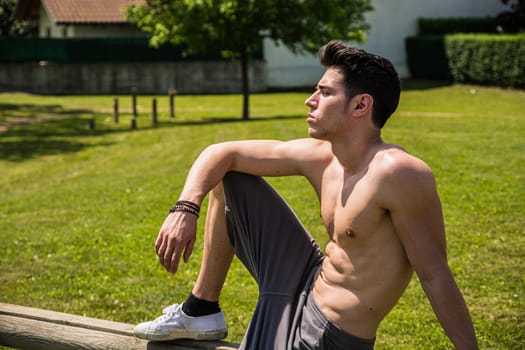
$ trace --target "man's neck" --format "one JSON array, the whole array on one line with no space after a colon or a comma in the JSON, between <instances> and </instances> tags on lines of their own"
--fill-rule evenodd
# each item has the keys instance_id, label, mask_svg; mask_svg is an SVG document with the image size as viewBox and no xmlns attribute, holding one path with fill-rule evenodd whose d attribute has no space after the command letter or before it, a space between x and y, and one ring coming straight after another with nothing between
<instances>
[{"instance_id":1,"label":"man's neck","mask_svg":"<svg viewBox=\"0 0 525 350\"><path fill-rule=\"evenodd\" d=\"M380 132L375 133L364 133L356 135L340 141L331 142L332 148L332 152L341 165L347 173L357 173L370 162L370 155L376 152L379 147L384 144L381 138Z\"/></svg>"}]
</instances>

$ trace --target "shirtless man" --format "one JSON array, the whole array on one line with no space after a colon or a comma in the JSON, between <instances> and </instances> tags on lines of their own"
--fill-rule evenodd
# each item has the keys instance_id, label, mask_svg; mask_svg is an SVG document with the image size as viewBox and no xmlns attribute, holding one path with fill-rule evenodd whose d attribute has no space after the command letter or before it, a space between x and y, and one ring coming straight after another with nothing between
<instances>
[{"instance_id":1,"label":"shirtless man","mask_svg":"<svg viewBox=\"0 0 525 350\"><path fill-rule=\"evenodd\" d=\"M153 321L142 323L135 328L136 336L152 340L166 340L182 338L220 339L226 336L226 324L218 303L221 289L235 253L255 277L260 289L257 307L241 347L251 349L372 349L379 324L401 297L415 271L445 332L458 349L477 349L477 343L469 313L448 265L442 211L433 174L426 164L397 146L385 143L381 140L381 128L397 107L400 93L398 75L388 60L345 45L336 40L320 48L319 57L326 70L315 91L305 102L309 109L307 120L310 138L290 141L261 140L228 142L212 145L202 152L190 170L179 201L165 220L156 242L156 250L161 263L169 272L176 273L181 256L187 262L196 239L196 226L200 205L206 195L210 194L202 265L196 284L186 302L165 308L164 315ZM285 203L260 176L284 176L301 175L307 178L318 195L322 219L330 239L323 253Z\"/></svg>"}]
</instances>

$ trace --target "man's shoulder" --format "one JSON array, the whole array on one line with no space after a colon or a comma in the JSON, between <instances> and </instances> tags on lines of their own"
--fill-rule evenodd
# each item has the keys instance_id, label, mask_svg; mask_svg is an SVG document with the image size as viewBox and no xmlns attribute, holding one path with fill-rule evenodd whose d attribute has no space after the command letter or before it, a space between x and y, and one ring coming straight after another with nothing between
<instances>
[{"instance_id":1,"label":"man's shoulder","mask_svg":"<svg viewBox=\"0 0 525 350\"><path fill-rule=\"evenodd\" d=\"M378 167L378 178L380 179L378 185L378 197L382 206L391 210L413 206L417 206L435 196L437 188L434 175L431 169L424 161L400 148L386 150L382 156L383 160Z\"/></svg>"},{"instance_id":2,"label":"man's shoulder","mask_svg":"<svg viewBox=\"0 0 525 350\"><path fill-rule=\"evenodd\" d=\"M391 174L396 174L400 172L421 172L426 173L431 172L430 167L421 159L411 154L401 147L396 145L387 145L378 152L378 157L375 159L379 168Z\"/></svg>"},{"instance_id":3,"label":"man's shoulder","mask_svg":"<svg viewBox=\"0 0 525 350\"><path fill-rule=\"evenodd\" d=\"M396 188L407 186L417 186L423 183L429 183L433 184L434 180L434 176L430 167L421 159L409 153L404 149L398 146L392 145L388 145L379 152L376 158L374 167L379 175L383 180L385 184L389 184Z\"/></svg>"}]
</instances>

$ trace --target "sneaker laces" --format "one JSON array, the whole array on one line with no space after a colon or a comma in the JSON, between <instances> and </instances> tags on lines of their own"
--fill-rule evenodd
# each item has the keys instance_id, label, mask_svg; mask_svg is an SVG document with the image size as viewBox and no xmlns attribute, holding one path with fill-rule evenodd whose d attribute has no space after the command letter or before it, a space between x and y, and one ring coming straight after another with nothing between
<instances>
[{"instance_id":1,"label":"sneaker laces","mask_svg":"<svg viewBox=\"0 0 525 350\"><path fill-rule=\"evenodd\" d=\"M182 311L181 305L177 304L173 304L164 308L162 311L163 314L153 321L153 324L156 325L161 324L167 321L168 321L174 317L179 316Z\"/></svg>"},{"instance_id":2,"label":"sneaker laces","mask_svg":"<svg viewBox=\"0 0 525 350\"><path fill-rule=\"evenodd\" d=\"M180 304L173 304L162 309L163 314L179 314L182 309L182 305Z\"/></svg>"}]
</instances>

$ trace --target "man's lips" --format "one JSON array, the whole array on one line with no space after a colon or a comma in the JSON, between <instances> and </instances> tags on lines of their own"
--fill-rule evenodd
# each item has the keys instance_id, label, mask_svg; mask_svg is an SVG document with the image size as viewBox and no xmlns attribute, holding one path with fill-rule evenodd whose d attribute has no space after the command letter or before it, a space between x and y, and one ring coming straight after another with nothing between
<instances>
[{"instance_id":1,"label":"man's lips","mask_svg":"<svg viewBox=\"0 0 525 350\"><path fill-rule=\"evenodd\" d=\"M306 121L307 119L307 122L311 122L315 121L316 118L315 117L312 113L308 113L307 117Z\"/></svg>"}]
</instances>

